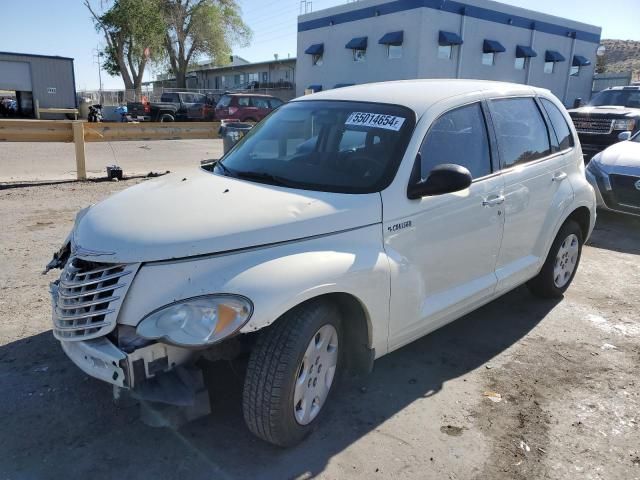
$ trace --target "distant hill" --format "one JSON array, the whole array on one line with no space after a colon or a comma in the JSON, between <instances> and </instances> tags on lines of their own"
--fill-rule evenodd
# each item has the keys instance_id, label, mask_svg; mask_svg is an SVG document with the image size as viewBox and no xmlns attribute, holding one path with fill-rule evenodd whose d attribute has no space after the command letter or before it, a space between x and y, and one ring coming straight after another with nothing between
<instances>
[{"instance_id":1,"label":"distant hill","mask_svg":"<svg viewBox=\"0 0 640 480\"><path fill-rule=\"evenodd\" d=\"M603 39L602 42L606 49L605 60L605 66L606 72L634 72L634 79L640 74L640 41L629 40Z\"/></svg>"}]
</instances>

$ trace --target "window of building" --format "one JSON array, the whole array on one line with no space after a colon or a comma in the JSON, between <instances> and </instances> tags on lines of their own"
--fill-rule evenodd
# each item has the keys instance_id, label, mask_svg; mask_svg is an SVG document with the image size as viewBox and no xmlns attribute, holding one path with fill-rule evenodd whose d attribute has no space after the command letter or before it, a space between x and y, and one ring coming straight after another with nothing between
<instances>
[{"instance_id":1,"label":"window of building","mask_svg":"<svg viewBox=\"0 0 640 480\"><path fill-rule=\"evenodd\" d=\"M354 62L364 62L366 58L366 50L357 49L353 49L353 58Z\"/></svg>"},{"instance_id":2,"label":"window of building","mask_svg":"<svg viewBox=\"0 0 640 480\"><path fill-rule=\"evenodd\" d=\"M571 66L570 71L570 76L579 76L580 68L582 67L578 66Z\"/></svg>"},{"instance_id":3,"label":"window of building","mask_svg":"<svg viewBox=\"0 0 640 480\"><path fill-rule=\"evenodd\" d=\"M312 64L317 66L321 66L323 63L323 54L315 54L313 55L312 56Z\"/></svg>"},{"instance_id":4,"label":"window of building","mask_svg":"<svg viewBox=\"0 0 640 480\"><path fill-rule=\"evenodd\" d=\"M555 62L546 61L544 65L544 73L548 74L552 74L554 72L555 68Z\"/></svg>"},{"instance_id":5,"label":"window of building","mask_svg":"<svg viewBox=\"0 0 640 480\"><path fill-rule=\"evenodd\" d=\"M574 146L574 140L570 129L564 116L558 108L550 101L546 99L542 99L541 102L548 115L550 121L557 137L559 150L563 150Z\"/></svg>"},{"instance_id":6,"label":"window of building","mask_svg":"<svg viewBox=\"0 0 640 480\"><path fill-rule=\"evenodd\" d=\"M475 103L455 109L444 114L434 122L424 140L421 150L421 178L426 178L431 170L437 165L451 163L466 167L474 179L488 175L491 171L491 158L486 125L480 104Z\"/></svg>"},{"instance_id":7,"label":"window of building","mask_svg":"<svg viewBox=\"0 0 640 480\"><path fill-rule=\"evenodd\" d=\"M526 66L527 62L527 58L523 57L516 57L514 66L516 70L524 70Z\"/></svg>"},{"instance_id":8,"label":"window of building","mask_svg":"<svg viewBox=\"0 0 640 480\"><path fill-rule=\"evenodd\" d=\"M396 45L388 44L387 46L387 50L388 58L391 59L397 59L402 58L402 45Z\"/></svg>"},{"instance_id":9,"label":"window of building","mask_svg":"<svg viewBox=\"0 0 640 480\"><path fill-rule=\"evenodd\" d=\"M443 59L451 59L452 57L453 46L451 45L439 45L438 48L438 58Z\"/></svg>"},{"instance_id":10,"label":"window of building","mask_svg":"<svg viewBox=\"0 0 640 480\"><path fill-rule=\"evenodd\" d=\"M551 153L549 134L541 113L533 98L509 98L490 101L492 115L499 147L501 153L502 167L506 168L525 163L547 156Z\"/></svg>"},{"instance_id":11,"label":"window of building","mask_svg":"<svg viewBox=\"0 0 640 480\"><path fill-rule=\"evenodd\" d=\"M482 64L485 65L490 66L494 65L495 59L495 53L493 52L486 52L488 53L483 53L482 58Z\"/></svg>"}]
</instances>

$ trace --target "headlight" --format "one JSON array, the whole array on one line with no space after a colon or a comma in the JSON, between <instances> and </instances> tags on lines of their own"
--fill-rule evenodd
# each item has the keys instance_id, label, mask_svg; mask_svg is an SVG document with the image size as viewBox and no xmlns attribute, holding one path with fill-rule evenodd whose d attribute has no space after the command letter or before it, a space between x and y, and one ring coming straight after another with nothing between
<instances>
[{"instance_id":1,"label":"headlight","mask_svg":"<svg viewBox=\"0 0 640 480\"><path fill-rule=\"evenodd\" d=\"M253 305L247 298L235 295L206 295L180 301L161 308L145 317L137 328L138 335L148 339L158 339L163 338L171 343L182 346L203 346L215 343L238 331L249 319L253 311Z\"/></svg>"},{"instance_id":2,"label":"headlight","mask_svg":"<svg viewBox=\"0 0 640 480\"><path fill-rule=\"evenodd\" d=\"M616 119L618 120L614 120L613 126L613 130L632 131L634 131L633 130L635 126L635 120L631 119Z\"/></svg>"},{"instance_id":3,"label":"headlight","mask_svg":"<svg viewBox=\"0 0 640 480\"><path fill-rule=\"evenodd\" d=\"M600 179L606 191L611 191L612 189L610 181L608 174L604 171L599 163L599 159L601 158L601 153L592 158L589 162L587 166L587 171L593 175L596 179Z\"/></svg>"}]
</instances>

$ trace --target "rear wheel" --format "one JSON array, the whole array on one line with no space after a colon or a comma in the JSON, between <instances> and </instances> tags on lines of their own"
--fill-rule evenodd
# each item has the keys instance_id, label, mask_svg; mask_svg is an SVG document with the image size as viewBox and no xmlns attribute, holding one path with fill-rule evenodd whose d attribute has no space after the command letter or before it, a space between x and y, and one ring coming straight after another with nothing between
<instances>
[{"instance_id":1,"label":"rear wheel","mask_svg":"<svg viewBox=\"0 0 640 480\"><path fill-rule=\"evenodd\" d=\"M314 301L296 308L282 317L277 323L261 334L251 354L246 375L243 396L243 411L247 426L255 435L270 443L281 446L292 446L299 442L313 430L329 397L341 366L340 358L341 334L339 311L335 305L318 301Z\"/></svg>"},{"instance_id":2,"label":"rear wheel","mask_svg":"<svg viewBox=\"0 0 640 480\"><path fill-rule=\"evenodd\" d=\"M539 274L526 284L535 295L545 298L560 298L568 288L574 278L580 260L583 241L581 228L574 220L568 220L561 228L553 243L546 260Z\"/></svg>"}]
</instances>

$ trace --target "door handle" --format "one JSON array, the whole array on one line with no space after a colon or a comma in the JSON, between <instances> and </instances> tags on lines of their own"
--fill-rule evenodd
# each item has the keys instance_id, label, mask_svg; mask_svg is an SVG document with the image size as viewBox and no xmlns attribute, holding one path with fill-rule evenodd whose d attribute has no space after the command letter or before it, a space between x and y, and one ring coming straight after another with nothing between
<instances>
[{"instance_id":1,"label":"door handle","mask_svg":"<svg viewBox=\"0 0 640 480\"><path fill-rule=\"evenodd\" d=\"M504 203L505 199L506 198L502 195L498 195L498 196L489 197L489 198L483 200L482 205L485 206L493 206L498 205Z\"/></svg>"},{"instance_id":2,"label":"door handle","mask_svg":"<svg viewBox=\"0 0 640 480\"><path fill-rule=\"evenodd\" d=\"M565 179L567 178L567 173L560 171L561 172L556 172L552 178L552 181L556 182L560 182Z\"/></svg>"}]
</instances>

